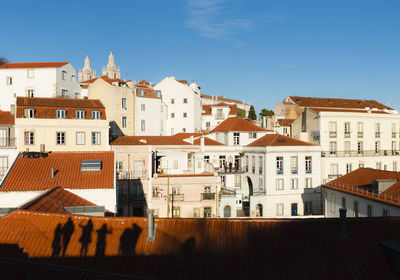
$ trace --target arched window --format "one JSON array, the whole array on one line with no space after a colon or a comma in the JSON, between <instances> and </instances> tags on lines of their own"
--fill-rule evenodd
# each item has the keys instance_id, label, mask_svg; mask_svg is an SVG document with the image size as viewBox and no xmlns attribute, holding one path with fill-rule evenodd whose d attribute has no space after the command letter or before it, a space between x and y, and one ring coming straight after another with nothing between
<instances>
[{"instance_id":1,"label":"arched window","mask_svg":"<svg viewBox=\"0 0 400 280\"><path fill-rule=\"evenodd\" d=\"M228 205L224 207L224 217L231 217L231 207Z\"/></svg>"},{"instance_id":2,"label":"arched window","mask_svg":"<svg viewBox=\"0 0 400 280\"><path fill-rule=\"evenodd\" d=\"M256 216L259 217L263 217L263 205L261 204L257 204L256 209Z\"/></svg>"}]
</instances>

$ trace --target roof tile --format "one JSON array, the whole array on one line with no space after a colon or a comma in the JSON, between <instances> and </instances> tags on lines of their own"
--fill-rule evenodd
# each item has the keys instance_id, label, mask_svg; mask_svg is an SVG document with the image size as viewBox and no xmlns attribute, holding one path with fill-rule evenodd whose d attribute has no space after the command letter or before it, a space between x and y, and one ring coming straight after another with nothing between
<instances>
[{"instance_id":1,"label":"roof tile","mask_svg":"<svg viewBox=\"0 0 400 280\"><path fill-rule=\"evenodd\" d=\"M254 147L259 146L257 147L276 146L317 146L317 145L299 140L294 138L289 137L279 134L268 134L256 140L248 145L250 147Z\"/></svg>"},{"instance_id":2,"label":"roof tile","mask_svg":"<svg viewBox=\"0 0 400 280\"><path fill-rule=\"evenodd\" d=\"M254 131L259 132L264 132L269 131L256 125L251 122L252 121L245 120L239 117L232 117L225 120L211 131L214 132L229 132L234 131L241 132L245 132L249 131L250 132Z\"/></svg>"},{"instance_id":3,"label":"roof tile","mask_svg":"<svg viewBox=\"0 0 400 280\"><path fill-rule=\"evenodd\" d=\"M9 111L4 111L0 110L0 125L14 125L15 123L15 116Z\"/></svg>"},{"instance_id":4,"label":"roof tile","mask_svg":"<svg viewBox=\"0 0 400 280\"><path fill-rule=\"evenodd\" d=\"M7 63L0 66L0 69L10 69L15 68L13 69L20 68L58 68L65 65L69 63L70 62L29 62L25 63Z\"/></svg>"},{"instance_id":5,"label":"roof tile","mask_svg":"<svg viewBox=\"0 0 400 280\"><path fill-rule=\"evenodd\" d=\"M299 106L304 107L326 107L331 108L364 109L367 107L372 108L392 110L394 109L382 104L375 100L366 100L350 99L328 98L307 97L293 96L289 96L292 101Z\"/></svg>"}]
</instances>

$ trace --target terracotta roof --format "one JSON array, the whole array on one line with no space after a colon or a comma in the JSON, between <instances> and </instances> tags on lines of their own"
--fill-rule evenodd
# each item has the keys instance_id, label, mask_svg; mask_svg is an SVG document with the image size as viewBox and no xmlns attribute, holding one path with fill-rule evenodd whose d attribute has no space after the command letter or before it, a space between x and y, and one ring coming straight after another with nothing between
<instances>
[{"instance_id":1,"label":"terracotta roof","mask_svg":"<svg viewBox=\"0 0 400 280\"><path fill-rule=\"evenodd\" d=\"M149 86L150 84L145 80L143 80L139 82L139 85L145 85Z\"/></svg>"},{"instance_id":2,"label":"terracotta roof","mask_svg":"<svg viewBox=\"0 0 400 280\"><path fill-rule=\"evenodd\" d=\"M203 132L199 133L177 133L173 135L172 136L172 137L180 139L184 139L189 138L192 136L196 138L197 137L204 136L202 135L206 135L209 133Z\"/></svg>"},{"instance_id":3,"label":"terracotta roof","mask_svg":"<svg viewBox=\"0 0 400 280\"><path fill-rule=\"evenodd\" d=\"M209 138L208 137L204 137L204 145L209 146L223 146L224 144ZM200 138L198 138L194 140L194 145L201 145L201 142Z\"/></svg>"},{"instance_id":4,"label":"terracotta roof","mask_svg":"<svg viewBox=\"0 0 400 280\"><path fill-rule=\"evenodd\" d=\"M108 75L102 75L104 76L97 77L86 81L82 81L81 83L88 84L94 83L96 80L101 79L103 80L111 85L115 82L122 83L126 84L128 82L120 79L112 79L107 76Z\"/></svg>"},{"instance_id":5,"label":"terracotta roof","mask_svg":"<svg viewBox=\"0 0 400 280\"><path fill-rule=\"evenodd\" d=\"M227 98L223 96L215 96L202 94L201 97L202 98L209 99L213 99L213 98L217 101L227 102L234 103L247 104L245 105L249 105L244 102L239 100L238 100Z\"/></svg>"},{"instance_id":6,"label":"terracotta roof","mask_svg":"<svg viewBox=\"0 0 400 280\"><path fill-rule=\"evenodd\" d=\"M204 173L190 174L158 174L158 177L162 178L164 177L168 178L166 177L210 177L214 176L214 173L208 172L202 172Z\"/></svg>"},{"instance_id":7,"label":"terracotta roof","mask_svg":"<svg viewBox=\"0 0 400 280\"><path fill-rule=\"evenodd\" d=\"M221 102L217 104L205 105L202 106L203 115L211 115L212 111L212 107L230 107L230 110L229 115L235 115L235 117L237 112L237 108L236 104L228 104Z\"/></svg>"},{"instance_id":8,"label":"terracotta roof","mask_svg":"<svg viewBox=\"0 0 400 280\"><path fill-rule=\"evenodd\" d=\"M371 199L386 203L393 205L400 206L400 172L380 170L369 168L359 168L328 183L324 185L325 187L336 190ZM373 184L375 180L385 180L388 179L393 179L398 181L393 185L383 192L379 194L373 193L372 188Z\"/></svg>"},{"instance_id":9,"label":"terracotta roof","mask_svg":"<svg viewBox=\"0 0 400 280\"><path fill-rule=\"evenodd\" d=\"M48 191L36 198L26 203L18 209L25 210L38 211L42 212L63 213L69 213L63 207L76 206L97 206L97 205L83 198L68 191L63 188L58 186Z\"/></svg>"},{"instance_id":10,"label":"terracotta roof","mask_svg":"<svg viewBox=\"0 0 400 280\"><path fill-rule=\"evenodd\" d=\"M366 100L350 99L328 98L306 97L292 96L288 96L292 101L299 106L304 107L320 107L341 108L364 109L367 107L372 108L393 110L393 109L374 100Z\"/></svg>"},{"instance_id":11,"label":"terracotta roof","mask_svg":"<svg viewBox=\"0 0 400 280\"><path fill-rule=\"evenodd\" d=\"M0 110L0 125L14 125L15 123L15 117L16 116L12 115L10 111L4 111Z\"/></svg>"},{"instance_id":12,"label":"terracotta roof","mask_svg":"<svg viewBox=\"0 0 400 280\"><path fill-rule=\"evenodd\" d=\"M109 144L112 145L191 145L190 143L186 142L181 139L171 136L120 136L111 143Z\"/></svg>"},{"instance_id":13,"label":"terracotta roof","mask_svg":"<svg viewBox=\"0 0 400 280\"><path fill-rule=\"evenodd\" d=\"M214 132L229 132L233 131L244 132L251 131L262 132L269 131L256 125L251 122L252 121L245 120L239 117L232 117L225 120L211 131Z\"/></svg>"},{"instance_id":14,"label":"terracotta roof","mask_svg":"<svg viewBox=\"0 0 400 280\"><path fill-rule=\"evenodd\" d=\"M76 119L76 110L85 110L85 119L92 119L91 115L91 111L96 110L102 112L100 117L102 120L106 120L106 115L105 108L101 101L97 99L82 99L60 98L49 98L27 97L17 97L16 106L17 104L17 118L24 118L24 109L29 109L27 108L35 109L35 118L54 119L56 118L56 109L62 109L66 110L66 119Z\"/></svg>"},{"instance_id":15,"label":"terracotta roof","mask_svg":"<svg viewBox=\"0 0 400 280\"><path fill-rule=\"evenodd\" d=\"M25 63L7 63L0 66L0 69L9 69L14 68L12 69L21 68L58 68L65 65L69 63L70 62L29 62Z\"/></svg>"},{"instance_id":16,"label":"terracotta roof","mask_svg":"<svg viewBox=\"0 0 400 280\"><path fill-rule=\"evenodd\" d=\"M68 189L112 189L114 184L113 180L114 176L114 152L103 151L101 152L56 152L42 153L45 155L35 158L30 158L29 155L41 155L41 153L24 153L20 154L0 187L0 191L27 191L48 190L58 186ZM101 160L102 164L101 171L97 172L81 172L80 167L82 160ZM51 170L52 166L56 172L54 178L51 178Z\"/></svg>"},{"instance_id":17,"label":"terracotta roof","mask_svg":"<svg viewBox=\"0 0 400 280\"><path fill-rule=\"evenodd\" d=\"M310 107L310 109L316 112L343 112L360 113L367 113L382 114L388 114L390 113L384 111L370 110L372 111L364 110L344 109L326 108L320 108Z\"/></svg>"},{"instance_id":18,"label":"terracotta roof","mask_svg":"<svg viewBox=\"0 0 400 280\"><path fill-rule=\"evenodd\" d=\"M296 120L294 119L278 119L277 121L280 126L289 126Z\"/></svg>"},{"instance_id":19,"label":"terracotta roof","mask_svg":"<svg viewBox=\"0 0 400 280\"><path fill-rule=\"evenodd\" d=\"M275 146L318 146L311 143L306 142L279 134L268 134L256 140L248 145L249 147L253 147L260 146L258 147Z\"/></svg>"},{"instance_id":20,"label":"terracotta roof","mask_svg":"<svg viewBox=\"0 0 400 280\"><path fill-rule=\"evenodd\" d=\"M182 84L187 84L187 80L177 80L177 82L184 83Z\"/></svg>"},{"instance_id":21,"label":"terracotta roof","mask_svg":"<svg viewBox=\"0 0 400 280\"><path fill-rule=\"evenodd\" d=\"M145 218L116 218L90 217L60 214L45 214L44 213L18 210L0 219L0 271L10 279L55 279L230 279L398 279L399 275L380 244L383 240L399 238L400 232L400 219L395 217L379 218L361 218L347 219L348 240L339 239L336 233L339 227L339 219L298 219L294 220L248 219L154 219L157 226L154 242L146 242L147 231Z\"/></svg>"},{"instance_id":22,"label":"terracotta roof","mask_svg":"<svg viewBox=\"0 0 400 280\"><path fill-rule=\"evenodd\" d=\"M159 97L155 95L154 91L151 89L146 89L144 95L141 95L140 92L137 91L136 94L137 97L144 98L152 98L161 99L161 96L159 96Z\"/></svg>"}]
</instances>

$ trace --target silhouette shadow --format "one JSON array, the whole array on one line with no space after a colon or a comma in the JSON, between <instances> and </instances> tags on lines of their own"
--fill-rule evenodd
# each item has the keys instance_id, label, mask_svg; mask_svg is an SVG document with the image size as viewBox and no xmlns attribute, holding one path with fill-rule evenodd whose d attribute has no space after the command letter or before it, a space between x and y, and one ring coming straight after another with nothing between
<instances>
[{"instance_id":1,"label":"silhouette shadow","mask_svg":"<svg viewBox=\"0 0 400 280\"><path fill-rule=\"evenodd\" d=\"M52 244L52 250L53 248L52 255L54 257L58 257L61 251L61 245L62 231L63 229L61 223L59 223L55 229L54 232L54 236Z\"/></svg>"},{"instance_id":2,"label":"silhouette shadow","mask_svg":"<svg viewBox=\"0 0 400 280\"><path fill-rule=\"evenodd\" d=\"M181 246L181 254L184 256L192 256L196 249L196 241L194 237L189 237Z\"/></svg>"},{"instance_id":3,"label":"silhouette shadow","mask_svg":"<svg viewBox=\"0 0 400 280\"><path fill-rule=\"evenodd\" d=\"M111 234L112 233L112 229L111 227L108 231L107 224L103 224L101 228L97 230L96 229L97 236L96 249L95 256L98 257L103 257L105 254L106 242L106 238L107 234Z\"/></svg>"},{"instance_id":4,"label":"silhouette shadow","mask_svg":"<svg viewBox=\"0 0 400 280\"><path fill-rule=\"evenodd\" d=\"M89 220L85 226L78 224L80 225L78 226L82 228L82 234L80 238L79 239L80 244L81 242L81 248L80 253L81 257L82 255L87 256L88 247L92 240L91 234L92 236L93 226L92 219L89 219Z\"/></svg>"},{"instance_id":5,"label":"silhouette shadow","mask_svg":"<svg viewBox=\"0 0 400 280\"><path fill-rule=\"evenodd\" d=\"M72 234L74 233L75 227L71 217L69 217L67 222L66 222L62 228L61 232L62 238L62 255L64 256L71 238ZM53 244L55 243L53 240Z\"/></svg>"},{"instance_id":6,"label":"silhouette shadow","mask_svg":"<svg viewBox=\"0 0 400 280\"><path fill-rule=\"evenodd\" d=\"M126 228L122 234L121 233L119 249L119 254L123 256L134 256L135 254L135 248L139 237L142 230L140 227L133 223L132 228Z\"/></svg>"}]
</instances>

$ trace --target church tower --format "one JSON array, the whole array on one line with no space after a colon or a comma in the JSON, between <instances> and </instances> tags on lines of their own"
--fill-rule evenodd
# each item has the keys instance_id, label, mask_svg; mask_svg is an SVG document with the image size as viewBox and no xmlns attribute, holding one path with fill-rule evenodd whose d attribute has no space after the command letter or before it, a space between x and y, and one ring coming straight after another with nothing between
<instances>
[{"instance_id":1,"label":"church tower","mask_svg":"<svg viewBox=\"0 0 400 280\"><path fill-rule=\"evenodd\" d=\"M114 62L114 57L111 51L110 53L107 66L106 69L104 66L102 69L102 75L107 75L109 78L114 79L120 79L120 69L119 67L117 68Z\"/></svg>"},{"instance_id":2,"label":"church tower","mask_svg":"<svg viewBox=\"0 0 400 280\"><path fill-rule=\"evenodd\" d=\"M93 72L90 66L90 61L87 55L84 62L84 68L81 70L79 70L78 77L79 82L87 81L96 77L96 73L94 69Z\"/></svg>"}]
</instances>

